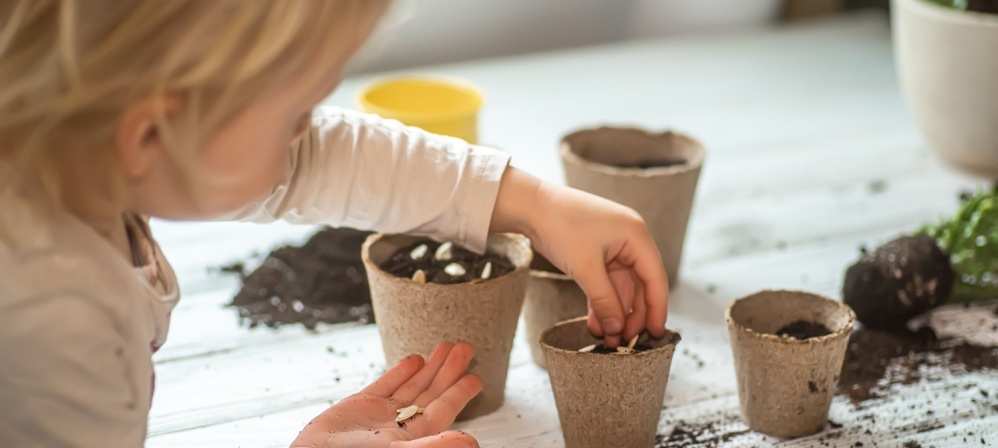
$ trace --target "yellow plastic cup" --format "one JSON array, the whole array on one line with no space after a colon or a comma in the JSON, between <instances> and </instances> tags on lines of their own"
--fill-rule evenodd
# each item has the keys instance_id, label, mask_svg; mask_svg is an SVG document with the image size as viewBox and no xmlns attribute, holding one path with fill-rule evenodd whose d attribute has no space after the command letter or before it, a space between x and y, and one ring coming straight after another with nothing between
<instances>
[{"instance_id":1,"label":"yellow plastic cup","mask_svg":"<svg viewBox=\"0 0 998 448\"><path fill-rule=\"evenodd\" d=\"M479 89L463 82L444 78L430 77L400 77L376 81L365 87L358 96L357 101L363 111L399 121L409 126L418 127L432 133L457 137L473 144L477 144L477 129L478 113L483 103L483 96Z\"/></svg>"}]
</instances>

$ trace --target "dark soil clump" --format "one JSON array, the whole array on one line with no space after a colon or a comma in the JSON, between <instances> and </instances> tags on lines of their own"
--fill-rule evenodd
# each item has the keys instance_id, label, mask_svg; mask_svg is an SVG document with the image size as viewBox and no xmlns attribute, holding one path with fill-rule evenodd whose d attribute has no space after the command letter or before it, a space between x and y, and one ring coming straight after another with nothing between
<instances>
[{"instance_id":1,"label":"dark soil clump","mask_svg":"<svg viewBox=\"0 0 998 448\"><path fill-rule=\"evenodd\" d=\"M889 386L893 384L909 384L917 382L932 374L922 368L942 368L958 374L977 371L998 369L998 347L984 347L972 345L958 339L938 339L930 329L924 329L918 332L904 334L866 329L861 329L852 333L841 372L838 393L847 395L856 403L889 395Z\"/></svg>"},{"instance_id":2,"label":"dark soil clump","mask_svg":"<svg viewBox=\"0 0 998 448\"><path fill-rule=\"evenodd\" d=\"M642 169L659 168L681 166L687 163L686 160L678 159L659 159L657 160L650 160L632 164L615 164L614 166L621 168L635 168Z\"/></svg>"},{"instance_id":3,"label":"dark soil clump","mask_svg":"<svg viewBox=\"0 0 998 448\"><path fill-rule=\"evenodd\" d=\"M778 336L787 337L803 340L824 336L833 333L830 329L821 324L801 320L797 320L779 329L776 333Z\"/></svg>"},{"instance_id":4,"label":"dark soil clump","mask_svg":"<svg viewBox=\"0 0 998 448\"><path fill-rule=\"evenodd\" d=\"M480 255L450 243L439 243L426 239L401 248L380 266L384 271L401 278L413 278L417 271L422 271L426 282L441 284L453 284L469 282L475 280L496 278L513 271L515 266L504 257L491 253ZM441 250L443 244L448 246Z\"/></svg>"},{"instance_id":5,"label":"dark soil clump","mask_svg":"<svg viewBox=\"0 0 998 448\"><path fill-rule=\"evenodd\" d=\"M842 299L856 312L858 320L869 328L902 331L908 320L946 302L954 286L955 274L947 254L939 248L935 240L927 235L921 234L914 236L906 236L895 239L864 255L846 271Z\"/></svg>"},{"instance_id":6,"label":"dark soil clump","mask_svg":"<svg viewBox=\"0 0 998 448\"><path fill-rule=\"evenodd\" d=\"M241 318L247 320L251 328L261 324L271 327L299 323L312 330L320 322L332 324L355 321L369 323L374 321L366 275L360 253L363 242L370 233L346 228L327 228L314 235L302 247L288 246L279 248L270 253L259 267L246 276L242 262L220 268L222 272L238 273L244 283L230 305L236 307Z\"/></svg>"},{"instance_id":7,"label":"dark soil clump","mask_svg":"<svg viewBox=\"0 0 998 448\"><path fill-rule=\"evenodd\" d=\"M611 349L602 344L598 344L590 353L601 354L614 354L618 352L616 349ZM639 343L632 348L637 352L641 352L653 349L648 345Z\"/></svg>"}]
</instances>

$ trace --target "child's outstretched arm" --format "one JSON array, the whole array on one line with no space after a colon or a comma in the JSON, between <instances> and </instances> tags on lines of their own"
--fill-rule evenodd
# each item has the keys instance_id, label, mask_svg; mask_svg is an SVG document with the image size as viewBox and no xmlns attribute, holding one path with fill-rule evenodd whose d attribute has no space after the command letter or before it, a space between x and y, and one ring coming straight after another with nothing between
<instances>
[{"instance_id":1,"label":"child's outstretched arm","mask_svg":"<svg viewBox=\"0 0 998 448\"><path fill-rule=\"evenodd\" d=\"M411 233L445 239L478 251L484 251L492 209L498 193L500 180L511 156L498 150L470 145L462 140L430 134L418 129L350 110L322 107L314 112L311 128L292 145L285 174L269 195L223 219L231 219L267 222L279 219L296 223L325 224L391 233Z\"/></svg>"},{"instance_id":2,"label":"child's outstretched arm","mask_svg":"<svg viewBox=\"0 0 998 448\"><path fill-rule=\"evenodd\" d=\"M508 165L510 156L498 150L470 145L458 139L434 135L392 121L337 108L320 108L315 112L311 128L292 146L286 173L270 195L227 218L268 222L278 219L301 223L319 223L396 233L422 234L451 241L482 252L489 232L517 232L529 235L535 248L578 282L590 299L590 330L613 346L647 328L654 337L662 336L666 317L667 281L657 250L641 218L634 211L612 202L580 191L543 182Z\"/></svg>"},{"instance_id":3,"label":"child's outstretched arm","mask_svg":"<svg viewBox=\"0 0 998 448\"><path fill-rule=\"evenodd\" d=\"M658 251L642 219L635 211L616 203L578 190L543 182L511 166L504 172L491 223L492 232L518 232L528 236L534 248L543 254L557 267L576 280L589 299L589 328L595 335L604 337L608 346L618 346L622 336L626 341L646 329L655 337L663 337L667 314L668 282Z\"/></svg>"}]
</instances>

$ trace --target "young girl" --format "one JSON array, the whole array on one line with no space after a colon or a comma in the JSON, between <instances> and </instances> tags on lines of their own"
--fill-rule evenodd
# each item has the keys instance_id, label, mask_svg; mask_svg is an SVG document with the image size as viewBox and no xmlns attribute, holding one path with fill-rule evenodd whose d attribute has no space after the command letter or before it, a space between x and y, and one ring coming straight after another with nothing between
<instances>
[{"instance_id":1,"label":"young girl","mask_svg":"<svg viewBox=\"0 0 998 448\"><path fill-rule=\"evenodd\" d=\"M143 444L154 383L151 355L165 341L171 311L178 299L177 281L149 232L148 217L181 220L229 219L315 223L432 235L482 251L489 232L522 232L555 265L578 280L590 300L590 330L612 347L646 329L654 336L663 335L668 288L659 255L640 217L632 210L588 194L540 181L510 166L507 154L346 110L314 108L336 85L348 59L367 37L387 7L385 0L6 0L0 8L0 447L135 447ZM408 357L363 391L339 402L311 422L293 442L294 446L390 446L395 447L476 446L470 435L446 431L461 408L482 388L480 379L464 374L473 354L469 345L444 343L427 359ZM396 409L414 403L426 410L403 429L395 424Z\"/></svg>"}]
</instances>

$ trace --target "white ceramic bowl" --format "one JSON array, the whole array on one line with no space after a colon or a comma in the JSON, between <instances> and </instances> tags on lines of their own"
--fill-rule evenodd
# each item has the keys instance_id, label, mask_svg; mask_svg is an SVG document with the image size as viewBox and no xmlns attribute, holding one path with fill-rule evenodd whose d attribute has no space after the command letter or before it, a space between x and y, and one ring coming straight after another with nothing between
<instances>
[{"instance_id":1,"label":"white ceramic bowl","mask_svg":"<svg viewBox=\"0 0 998 448\"><path fill-rule=\"evenodd\" d=\"M923 0L892 0L893 27L896 65L901 87L914 120L929 144L944 160L968 172L998 179L998 14L967 12L942 6Z\"/></svg>"}]
</instances>

